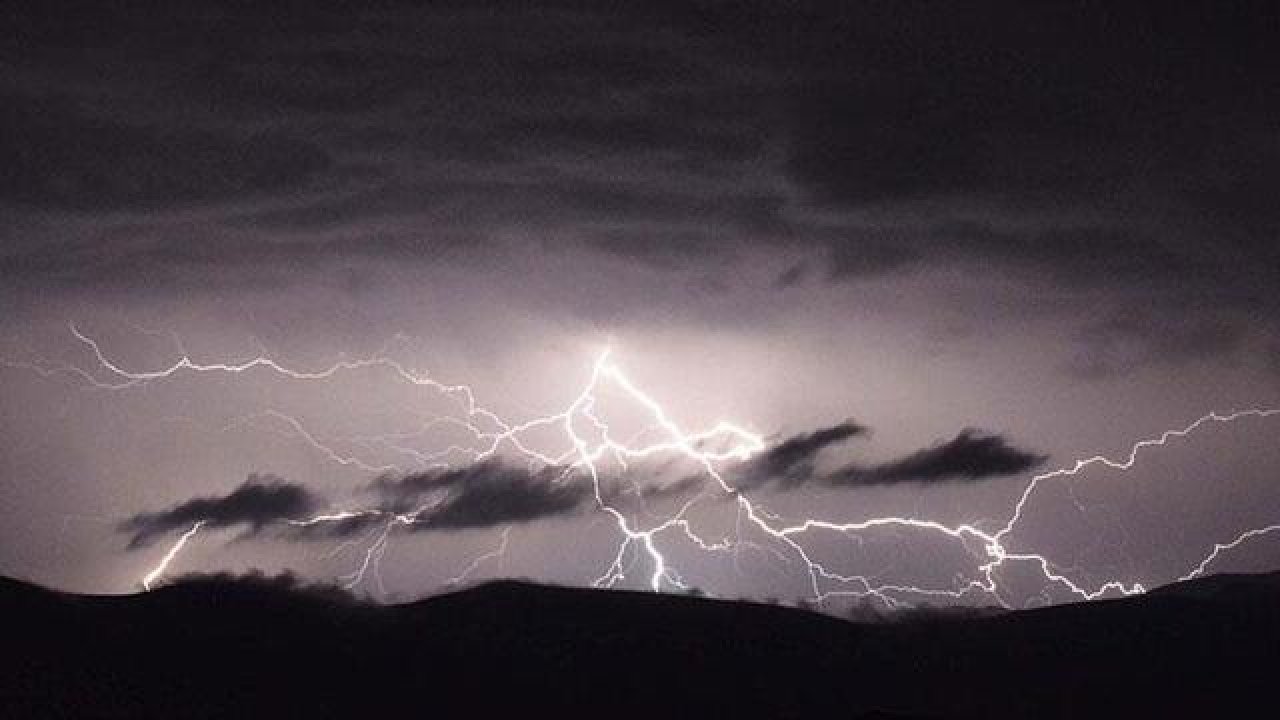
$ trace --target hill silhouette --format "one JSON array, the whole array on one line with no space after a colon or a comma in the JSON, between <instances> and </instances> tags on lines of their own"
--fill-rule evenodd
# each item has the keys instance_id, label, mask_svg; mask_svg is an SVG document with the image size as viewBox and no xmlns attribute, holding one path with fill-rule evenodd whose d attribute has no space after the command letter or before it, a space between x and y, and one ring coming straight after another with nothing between
<instances>
[{"instance_id":1,"label":"hill silhouette","mask_svg":"<svg viewBox=\"0 0 1280 720\"><path fill-rule=\"evenodd\" d=\"M1141 597L980 616L929 615L900 622L858 624L792 608L659 594L566 588L502 581L404 605L375 606L282 583L214 577L131 596L71 596L0 578L0 717L288 717L543 717L950 717L1221 716L1253 707L1275 709L1280 699L1273 677L1280 658L1280 575L1210 577L1157 590Z\"/></svg>"}]
</instances>

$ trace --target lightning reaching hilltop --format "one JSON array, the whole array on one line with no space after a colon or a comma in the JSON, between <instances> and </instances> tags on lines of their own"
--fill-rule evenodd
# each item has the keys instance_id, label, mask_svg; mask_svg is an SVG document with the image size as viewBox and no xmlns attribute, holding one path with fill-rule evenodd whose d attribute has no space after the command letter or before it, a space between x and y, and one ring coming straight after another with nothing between
<instances>
[{"instance_id":1,"label":"lightning reaching hilltop","mask_svg":"<svg viewBox=\"0 0 1280 720\"><path fill-rule=\"evenodd\" d=\"M1224 414L1211 412L1182 427L1134 442L1121 458L1093 455L1029 478L1013 504L1006 522L992 530L975 523L949 524L923 517L891 515L848 522L814 516L791 521L768 510L750 488L737 484L736 469L767 451L766 438L739 424L724 421L694 432L680 426L655 396L640 388L624 371L608 348L597 355L584 384L563 410L514 423L479 404L471 387L441 382L407 367L382 351L366 359L340 361L322 369L295 370L264 354L240 361L198 362L185 353L162 370L132 371L110 357L99 342L72 325L71 334L88 349L97 364L91 369L48 363L8 363L47 377L64 373L106 393L120 393L186 375L264 373L297 383L329 382L346 373L380 372L413 388L447 399L454 413L427 417L417 429L361 438L353 443L368 455L338 450L294 416L268 407L223 424L223 431L271 422L271 431L302 441L330 462L386 477L415 472L448 472L453 456L475 465L507 452L548 473L529 476L559 487L585 479L595 511L612 521L618 535L607 564L592 584L612 588L638 571L652 591L691 587L667 549L678 543L712 555L764 548L770 556L804 567L808 595L819 602L838 597L871 598L890 607L979 596L1007 607L1014 604L1002 584L1001 572L1013 566L1032 568L1047 588L1058 588L1081 600L1144 592L1143 583L1116 578L1090 583L1074 579L1044 552L1016 546L1010 538L1026 521L1026 507L1047 483L1073 478L1097 467L1125 473L1146 454L1208 426L1280 416L1280 409L1250 408ZM882 532L912 533L936 539L961 550L974 566L948 587L884 582L874 575L837 573L817 558L809 539L824 532L860 538ZM408 507L368 506L279 519L282 525L306 533L354 525L362 530L336 547L334 555L361 546L360 562L342 580L352 588L372 575L383 593L380 566L396 531L426 529L460 489L447 486L428 473L438 486ZM680 459L710 482L665 514L637 511L620 501L624 494L610 485L611 474L655 457ZM1256 538L1280 532L1280 523L1241 530L1235 537L1214 543L1205 556L1188 565L1183 580L1203 575L1220 555ZM692 517L697 508L729 507L728 500L737 516L734 533L713 540L697 532ZM624 441L601 410L606 395L620 397L643 416L643 428ZM141 582L149 590L211 518L201 518L183 532ZM444 425L466 434L471 442L426 451L404 444ZM449 584L462 583L485 563L508 553L511 525L502 529L500 546L473 559ZM413 461L406 465L377 461L377 447ZM549 432L560 440L545 447L532 438ZM645 489L634 485L630 494L643 499Z\"/></svg>"},{"instance_id":2,"label":"lightning reaching hilltop","mask_svg":"<svg viewBox=\"0 0 1280 720\"><path fill-rule=\"evenodd\" d=\"M174 543L155 567L142 578L142 585L146 590L150 590L154 582L166 572L169 566L185 546L197 533L206 522L202 520L196 522L189 530L180 535L179 539Z\"/></svg>"},{"instance_id":3,"label":"lightning reaching hilltop","mask_svg":"<svg viewBox=\"0 0 1280 720\"><path fill-rule=\"evenodd\" d=\"M509 544L511 528L507 526L501 533L501 542L495 550L485 553L472 560L459 574L447 580L446 585L458 585L463 583L485 563L504 556Z\"/></svg>"}]
</instances>

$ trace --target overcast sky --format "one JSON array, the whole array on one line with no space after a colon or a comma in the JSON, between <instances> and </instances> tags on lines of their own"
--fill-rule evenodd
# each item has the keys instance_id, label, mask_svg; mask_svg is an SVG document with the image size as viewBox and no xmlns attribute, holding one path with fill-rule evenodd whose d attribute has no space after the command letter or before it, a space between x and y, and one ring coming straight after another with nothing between
<instances>
[{"instance_id":1,"label":"overcast sky","mask_svg":"<svg viewBox=\"0 0 1280 720\"><path fill-rule=\"evenodd\" d=\"M426 498L445 498L428 520L392 535L371 593L398 596L432 591L508 538L505 556L484 562L474 576L511 575L586 584L609 568L618 534L580 474L528 464L511 445L479 464L455 451L436 469L420 455L470 441L447 423L408 437L433 416L458 414L457 398L406 384L383 366L304 383L261 369L240 374L188 372L121 390L99 389L69 366L112 381L70 323L126 371L163 370L188 353L195 362L243 361L260 354L305 371L379 353L446 383L467 383L480 403L514 424L566 409L584 388L600 350L691 432L729 420L764 438L763 454L722 468L737 487L781 518L850 521L892 513L1001 527L1030 476L1100 452L1124 458L1134 441L1186 426L1203 414L1280 403L1280 79L1273 68L1278 15L1267 3L1211 3L1146 10L1105 3L796 3L436 4L360 3L350 8L193 2L119 13L34 3L3 11L0 36L0 422L0 572L87 592L129 591L191 522L220 518L182 554L174 571L289 568L326 581L355 570L369 543L368 526L285 533L279 520L335 508L402 508ZM1128 473L1095 468L1037 493L1013 544L1043 553L1082 584L1169 582L1245 528L1280 522L1278 419L1247 418L1151 451ZM734 553L703 553L674 533L663 546L685 581L725 595L799 597L809 586L789 548L735 533L735 502L710 497L691 518L708 540L737 537ZM831 570L941 588L973 575L972 549L908 530L806 539ZM611 486L649 489L660 515L708 484L673 458L608 469ZM1280 558L1280 538L1266 536L1224 555L1214 569L1271 570ZM1016 604L1064 599L1059 591L1010 567L1007 597ZM644 411L615 390L600 402L620 428L639 429ZM565 436L530 434L539 450L563 452ZM643 553L623 586L646 586Z\"/></svg>"}]
</instances>

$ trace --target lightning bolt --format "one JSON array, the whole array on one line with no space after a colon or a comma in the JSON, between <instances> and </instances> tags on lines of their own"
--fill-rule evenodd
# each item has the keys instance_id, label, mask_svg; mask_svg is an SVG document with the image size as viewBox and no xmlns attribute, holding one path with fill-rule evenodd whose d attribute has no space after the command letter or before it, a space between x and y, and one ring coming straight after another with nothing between
<instances>
[{"instance_id":1,"label":"lightning bolt","mask_svg":"<svg viewBox=\"0 0 1280 720\"><path fill-rule=\"evenodd\" d=\"M1058 586L1084 601L1111 594L1130 595L1146 591L1142 584L1112 578L1090 588L1073 580L1042 553L1010 547L1008 539L1022 523L1026 506L1045 483L1074 477L1099 466L1122 472L1132 469L1145 451L1164 446L1212 424L1228 425L1247 418L1262 419L1280 415L1280 408L1251 408L1224 414L1211 412L1186 425L1134 443L1119 459L1096 454L1029 479L1013 504L1008 520L995 531L982 530L977 523L950 524L909 516L885 516L850 522L811 518L789 523L734 486L721 465L748 460L767 447L761 436L735 423L723 422L693 433L679 426L656 398L639 388L614 361L608 348L597 356L584 386L563 411L512 424L479 404L469 386L442 383L391 358L386 347L367 359L343 360L318 370L294 370L263 354L237 362L196 362L185 352L170 366L150 371L127 370L108 356L98 342L71 325L71 334L87 348L97 363L95 371L44 362L6 362L10 367L32 370L45 377L66 373L104 391L118 392L187 374L268 372L298 383L328 381L343 373L380 370L407 384L452 400L458 415L427 417L417 430L358 439L356 443L372 451L376 446L415 460L417 467L447 467L446 458L456 454L472 462L493 456L504 445L536 464L584 473L592 482L595 504L617 526L618 540L610 561L592 584L611 588L626 579L641 559L647 567L646 584L655 591L689 586L664 553L659 539L677 535L704 552L725 552L764 547L743 535L751 529L779 545L766 550L776 557L799 559L806 571L811 598L819 602L835 597L874 598L891 608L910 604L907 599L961 599L979 593L1009 608L999 581L999 571L1011 563L1028 563L1042 575L1047 586ZM964 550L976 562L975 576L958 578L952 588L881 583L866 575L836 573L814 558L804 539L822 531L856 538L884 530L909 531L937 537ZM671 453L694 463L737 507L736 535L713 542L696 533L689 518L691 510L710 498L705 491L683 503L674 513L644 525L613 504L604 484L603 462L610 461L625 469L630 462ZM342 543L334 555L361 543L365 546L358 568L342 577L348 587L357 586L372 572L381 589L380 564L396 527L413 525L445 498L437 497L408 513L367 510L340 511L286 521L301 528L369 516L383 519L366 537ZM398 464L379 464L337 451L292 416L271 408L230 422L224 429L236 428L267 417L284 425L275 431L302 440L332 462L372 472L403 471ZM617 440L597 408L605 388L618 393L642 411L650 422L628 441ZM426 453L402 444L444 424L464 431L475 442ZM1280 524L1245 530L1228 542L1215 544L1181 579L1198 578L1221 554L1255 538L1280 531ZM206 521L201 520L181 536L142 581L148 590ZM567 447L549 451L533 449L525 438L531 431L559 428ZM485 563L506 553L510 530L506 528L499 548L474 558L451 583L462 582ZM640 444L637 438L655 435L659 438Z\"/></svg>"},{"instance_id":2,"label":"lightning bolt","mask_svg":"<svg viewBox=\"0 0 1280 720\"><path fill-rule=\"evenodd\" d=\"M475 558L457 575L447 580L445 584L448 586L459 585L463 583L484 564L489 561L505 556L509 543L511 527L507 526L501 533L501 541L497 548Z\"/></svg>"},{"instance_id":3,"label":"lightning bolt","mask_svg":"<svg viewBox=\"0 0 1280 720\"><path fill-rule=\"evenodd\" d=\"M1268 526L1246 530L1230 541L1225 543L1216 543L1210 553L1189 572L1178 579L1182 581L1191 580L1204 574L1211 563L1224 551L1233 549L1250 539L1263 536L1275 532L1280 532L1280 524L1273 524Z\"/></svg>"},{"instance_id":4,"label":"lightning bolt","mask_svg":"<svg viewBox=\"0 0 1280 720\"><path fill-rule=\"evenodd\" d=\"M169 549L158 564L144 576L141 582L144 588L149 591L157 579L165 573L170 565L185 546L207 522L206 520L199 520L190 529L183 533Z\"/></svg>"}]
</instances>

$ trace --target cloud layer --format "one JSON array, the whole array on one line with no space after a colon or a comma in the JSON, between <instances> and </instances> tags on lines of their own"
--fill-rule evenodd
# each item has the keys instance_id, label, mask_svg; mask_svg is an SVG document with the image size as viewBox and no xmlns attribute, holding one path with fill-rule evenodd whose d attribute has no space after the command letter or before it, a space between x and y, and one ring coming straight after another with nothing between
<instances>
[{"instance_id":1,"label":"cloud layer","mask_svg":"<svg viewBox=\"0 0 1280 720\"><path fill-rule=\"evenodd\" d=\"M854 465L843 468L822 478L824 482L835 486L884 485L902 483L934 483L950 481L974 481L1023 473L1041 465L1048 459L1046 455L1037 454L1013 446L1002 436L967 428L950 440L886 463L863 467Z\"/></svg>"},{"instance_id":2,"label":"cloud layer","mask_svg":"<svg viewBox=\"0 0 1280 720\"><path fill-rule=\"evenodd\" d=\"M287 538L351 537L401 517L410 532L449 532L529 523L588 512L596 505L596 489L589 476L570 467L549 466L539 467L493 458L459 467L377 478L366 489L375 502L320 523L291 523ZM821 453L870 431L852 420L780 440L753 459L728 468L726 477L737 491L787 491L814 484L839 487L982 480L1021 473L1042 464L1048 457L1014 447L1004 437L967 428L951 440L878 465L847 464L826 471L819 466ZM303 486L271 476L255 474L226 495L194 498L162 511L137 514L120 524L119 531L131 534L129 549L144 547L161 535L184 530L201 521L214 529L244 525L249 536L277 523L305 520L316 515L324 503ZM643 478L628 486L647 502L691 496L708 488L706 477L688 476L664 485ZM619 478L603 475L600 494L608 503L624 502L630 493Z\"/></svg>"},{"instance_id":3,"label":"cloud layer","mask_svg":"<svg viewBox=\"0 0 1280 720\"><path fill-rule=\"evenodd\" d=\"M963 9L921 4L816 3L804 11L748 2L710 29L685 12L656 12L642 4L601 11L527 12L515 6L479 13L458 6L356 13L317 6L283 26L249 12L188 13L175 6L164 19L102 10L74 18L31 8L15 13L5 54L14 63L3 84L0 203L45 210L91 212L223 208L209 220L246 229L323 232L343 226L387 228L411 216L485 237L515 222L608 252L666 263L726 250L726 241L806 246L827 256L833 279L843 280L924 263L964 261L1017 266L1069 281L1119 282L1138 270L1187 280L1192 248L1159 226L1190 221L1212 229L1228 218L1239 251L1266 254L1280 218L1268 197L1280 167L1268 120L1278 108L1274 96L1250 91L1270 63L1269 42L1246 7L1149 14L1090 5L1039 9L1013 3ZM59 37L76 37L77 53L65 52ZM799 201L778 190L780 179L799 191ZM820 219L806 210L838 211Z\"/></svg>"},{"instance_id":4,"label":"cloud layer","mask_svg":"<svg viewBox=\"0 0 1280 720\"><path fill-rule=\"evenodd\" d=\"M1280 335L1278 326L1246 319L1280 314L1280 212L1271 197L1280 180L1280 149L1271 120L1280 113L1274 82L1266 6L1148 11L1090 2L1048 7L999 2L958 9L923 3L806 3L802 9L748 1L708 22L702 12L643 3L548 9L501 3L481 11L460 4L394 5L364 12L318 4L281 18L233 3L194 11L178 3L153 13L57 11L30 4L6 17L13 30L0 44L6 71L0 79L0 204L12 220L0 224L0 275L14 288L120 289L139 293L303 283L335 273L372 274L385 265L505 261L512 243L539 242L555 254L698 275L697 284L730 293L743 284L742 262L768 256L779 289L856 284L942 268L968 273L976 285L1046 287L1088 311L1070 370L1094 378L1238 353L1248 334ZM643 305L610 283L609 306L623 314ZM1170 304L1190 310L1168 335ZM993 317L1009 312L996 295L983 309ZM1048 313L1047 292L1023 307Z\"/></svg>"},{"instance_id":5,"label":"cloud layer","mask_svg":"<svg viewBox=\"0 0 1280 720\"><path fill-rule=\"evenodd\" d=\"M552 466L535 469L494 459L458 468L415 474L396 479L385 478L376 482L373 489L381 499L381 507L399 513L416 512L416 520L409 526L416 531L446 531L524 523L581 512L594 497L592 486L582 474Z\"/></svg>"},{"instance_id":6,"label":"cloud layer","mask_svg":"<svg viewBox=\"0 0 1280 720\"><path fill-rule=\"evenodd\" d=\"M973 429L965 429L949 440L879 464L851 463L825 470L820 467L819 457L825 450L868 433L868 429L851 421L787 438L732 471L734 485L741 490L764 488L783 491L811 484L839 487L903 484L931 484L958 481L975 481L1024 473L1044 463L1049 456L1015 447L1004 436Z\"/></svg>"},{"instance_id":7,"label":"cloud layer","mask_svg":"<svg viewBox=\"0 0 1280 720\"><path fill-rule=\"evenodd\" d=\"M242 525L247 526L247 533L255 534L271 524L286 520L304 518L320 506L320 500L304 487L269 475L254 474L227 495L199 497L178 504L166 510L138 514L124 521L119 527L120 531L131 534L129 549L145 547L159 536L175 531L188 529L201 520L209 527L220 528Z\"/></svg>"},{"instance_id":8,"label":"cloud layer","mask_svg":"<svg viewBox=\"0 0 1280 720\"><path fill-rule=\"evenodd\" d=\"M785 489L808 482L814 476L817 456L824 450L853 438L867 434L868 429L851 421L846 421L832 426L786 438L736 469L734 473L734 483L736 487L744 490L767 485Z\"/></svg>"}]
</instances>

